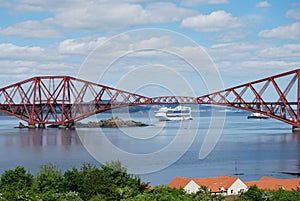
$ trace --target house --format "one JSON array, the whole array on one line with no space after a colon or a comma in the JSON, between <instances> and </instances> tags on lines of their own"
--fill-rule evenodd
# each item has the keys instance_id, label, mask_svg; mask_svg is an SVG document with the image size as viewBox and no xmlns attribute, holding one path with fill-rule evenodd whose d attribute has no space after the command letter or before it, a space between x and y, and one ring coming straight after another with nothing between
<instances>
[{"instance_id":1,"label":"house","mask_svg":"<svg viewBox=\"0 0 300 201\"><path fill-rule=\"evenodd\" d=\"M260 180L256 181L254 181L244 182L246 183L248 187L255 185L259 188L261 189L274 190L282 189L287 190L297 190L297 188L300 188L300 178L290 179L281 179L263 176Z\"/></svg>"},{"instance_id":2,"label":"house","mask_svg":"<svg viewBox=\"0 0 300 201\"><path fill-rule=\"evenodd\" d=\"M169 184L168 186L170 187L179 188L183 188L192 180L189 178L187 178L176 176Z\"/></svg>"},{"instance_id":3,"label":"house","mask_svg":"<svg viewBox=\"0 0 300 201\"><path fill-rule=\"evenodd\" d=\"M221 175L223 176L212 178L190 178L176 177L169 183L169 187L182 188L189 193L193 193L198 191L201 186L205 186L208 187L211 192L212 193L228 195L236 195L247 190L247 186L243 181L236 177Z\"/></svg>"}]
</instances>

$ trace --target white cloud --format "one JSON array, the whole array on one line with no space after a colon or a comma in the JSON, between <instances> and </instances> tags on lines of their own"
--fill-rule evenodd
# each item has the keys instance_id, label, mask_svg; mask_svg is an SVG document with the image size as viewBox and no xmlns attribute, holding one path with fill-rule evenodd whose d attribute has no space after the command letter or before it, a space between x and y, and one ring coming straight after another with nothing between
<instances>
[{"instance_id":1,"label":"white cloud","mask_svg":"<svg viewBox=\"0 0 300 201\"><path fill-rule=\"evenodd\" d=\"M240 40L245 38L248 34L249 33L244 32L230 31L228 32L221 33L211 38L213 39L210 40L214 41L221 42L230 42Z\"/></svg>"},{"instance_id":2,"label":"white cloud","mask_svg":"<svg viewBox=\"0 0 300 201\"><path fill-rule=\"evenodd\" d=\"M288 10L286 14L286 17L291 18L296 20L300 20L300 9L290 9L292 10Z\"/></svg>"},{"instance_id":3,"label":"white cloud","mask_svg":"<svg viewBox=\"0 0 300 201\"><path fill-rule=\"evenodd\" d=\"M151 38L139 41L135 46L135 48L146 48L150 47L155 48L162 49L171 45L171 39L167 36L163 36L161 37L151 37Z\"/></svg>"},{"instance_id":4,"label":"white cloud","mask_svg":"<svg viewBox=\"0 0 300 201\"><path fill-rule=\"evenodd\" d=\"M119 2L120 3L112 2L99 3L92 1L78 1L65 7L53 8L55 15L54 20L57 25L70 29L87 30L101 30L99 31L115 30L139 25L159 23L163 23L179 21L188 16L196 14L196 11L179 7L175 4L170 2L164 2L150 3L143 6L140 4L127 3Z\"/></svg>"},{"instance_id":5,"label":"white cloud","mask_svg":"<svg viewBox=\"0 0 300 201\"><path fill-rule=\"evenodd\" d=\"M0 35L4 35L9 36L14 35L18 35L25 38L57 38L62 36L62 33L56 29L55 29L50 25L52 21L52 19L45 19L47 20L39 21L26 21L10 26L6 28L0 28Z\"/></svg>"},{"instance_id":6,"label":"white cloud","mask_svg":"<svg viewBox=\"0 0 300 201\"><path fill-rule=\"evenodd\" d=\"M7 8L11 7L12 4L10 4L12 3L6 0L0 0L0 8Z\"/></svg>"},{"instance_id":7,"label":"white cloud","mask_svg":"<svg viewBox=\"0 0 300 201\"><path fill-rule=\"evenodd\" d=\"M61 33L57 30L55 26L61 27L63 31L109 31L113 30L113 31L140 25L156 24L163 23L176 22L180 21L186 17L194 15L198 13L196 10L181 7L170 1L165 2L142 0L130 0L118 1L114 0L110 1L76 0L48 1L42 1L20 0L18 4L9 7L17 12L46 12L52 15L49 19L41 21L26 21L1 30L2 34L9 35L20 35L24 37L37 37L42 38L43 36L51 38L61 37Z\"/></svg>"},{"instance_id":8,"label":"white cloud","mask_svg":"<svg viewBox=\"0 0 300 201\"><path fill-rule=\"evenodd\" d=\"M265 30L261 31L258 35L262 37L269 38L277 38L286 39L299 40L300 38L300 22L295 22L297 23L289 24L291 25L282 26L275 28L271 30Z\"/></svg>"},{"instance_id":9,"label":"white cloud","mask_svg":"<svg viewBox=\"0 0 300 201\"><path fill-rule=\"evenodd\" d=\"M291 59L289 60L297 59L297 61L300 56L300 44L288 44L278 47L269 47L262 49L258 51L258 55L260 55L260 57L272 58L283 59Z\"/></svg>"},{"instance_id":10,"label":"white cloud","mask_svg":"<svg viewBox=\"0 0 300 201\"><path fill-rule=\"evenodd\" d=\"M272 5L267 1L261 1L263 2L258 2L256 5L257 8L264 8L269 7Z\"/></svg>"},{"instance_id":11,"label":"white cloud","mask_svg":"<svg viewBox=\"0 0 300 201\"><path fill-rule=\"evenodd\" d=\"M299 60L300 52L300 44L287 44L279 46L274 46L274 44L263 42L243 42L239 43L227 43L215 44L208 48L208 52L225 78L227 83L229 78L231 81L235 79L243 84L242 80L246 78L250 81L256 79L260 76L262 78L268 75L272 75L294 69L299 68L300 64Z\"/></svg>"},{"instance_id":12,"label":"white cloud","mask_svg":"<svg viewBox=\"0 0 300 201\"><path fill-rule=\"evenodd\" d=\"M40 62L54 62L52 61L58 62L67 59L67 57L58 53L57 48L51 46L51 47L44 48L37 46L20 46L10 43L0 43L0 59L9 60L33 61Z\"/></svg>"},{"instance_id":13,"label":"white cloud","mask_svg":"<svg viewBox=\"0 0 300 201\"><path fill-rule=\"evenodd\" d=\"M241 43L237 42L233 42L231 43L223 43L212 45L212 46L208 48L208 52L211 56L216 62L225 61L231 61L235 60L236 61L247 60L254 57L255 51L257 51L262 45L255 44L242 42Z\"/></svg>"},{"instance_id":14,"label":"white cloud","mask_svg":"<svg viewBox=\"0 0 300 201\"><path fill-rule=\"evenodd\" d=\"M217 68L221 71L223 76L227 79L228 77L236 79L241 83L232 83L234 87L234 85L241 84L259 79L259 78L263 78L280 73L287 71L293 70L299 67L300 63L300 62L289 61L267 60L269 61L261 60L248 60L246 61L237 62L231 61L221 62L217 63Z\"/></svg>"},{"instance_id":15,"label":"white cloud","mask_svg":"<svg viewBox=\"0 0 300 201\"><path fill-rule=\"evenodd\" d=\"M83 37L85 38L69 39L65 40L59 43L58 46L58 52L61 54L71 54L86 55L88 54L99 45L104 41L107 39L104 37Z\"/></svg>"},{"instance_id":16,"label":"white cloud","mask_svg":"<svg viewBox=\"0 0 300 201\"><path fill-rule=\"evenodd\" d=\"M195 6L205 4L219 4L228 3L228 0L184 0L180 3L183 5L188 6Z\"/></svg>"},{"instance_id":17,"label":"white cloud","mask_svg":"<svg viewBox=\"0 0 300 201\"><path fill-rule=\"evenodd\" d=\"M40 57L41 55L45 55L45 49L35 46L36 47L21 46L17 46L13 44L9 43L4 43L0 44L0 58L21 59L19 58L27 59Z\"/></svg>"},{"instance_id":18,"label":"white cloud","mask_svg":"<svg viewBox=\"0 0 300 201\"><path fill-rule=\"evenodd\" d=\"M196 16L185 18L182 22L181 26L186 28L190 28L196 31L201 32L207 32L220 31L229 29L236 28L243 26L243 22L238 18L232 16L231 13L227 13L226 11L221 10L219 11L215 11L208 15L205 15L201 14Z\"/></svg>"},{"instance_id":19,"label":"white cloud","mask_svg":"<svg viewBox=\"0 0 300 201\"><path fill-rule=\"evenodd\" d=\"M39 61L35 61L33 58L31 61L27 61L16 59L14 60L0 60L1 71L0 78L0 86L3 87L29 78L34 76L49 75L65 75L76 76L78 71L79 65L72 64L65 62L57 62Z\"/></svg>"}]
</instances>

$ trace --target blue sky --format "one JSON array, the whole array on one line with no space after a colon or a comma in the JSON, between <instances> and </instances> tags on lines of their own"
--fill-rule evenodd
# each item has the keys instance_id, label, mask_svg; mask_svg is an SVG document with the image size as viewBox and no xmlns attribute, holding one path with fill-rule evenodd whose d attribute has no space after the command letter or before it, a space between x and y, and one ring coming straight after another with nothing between
<instances>
[{"instance_id":1,"label":"blue sky","mask_svg":"<svg viewBox=\"0 0 300 201\"><path fill-rule=\"evenodd\" d=\"M119 34L125 35L128 31L146 28L159 28L172 31L193 40L206 51L213 61L221 75L225 87L229 87L253 80L300 67L300 1L292 0L279 1L229 0L189 0L161 1L139 0L50 0L0 0L0 87L37 75L66 75L77 76L93 50L111 38ZM169 37L162 32L159 36L144 31L145 35L140 38L123 37L117 44L127 43L127 47L144 45L151 43L151 48L177 48L181 46L173 42L167 43ZM114 68L116 68L107 79L101 79L109 85L118 86L114 82L130 69L138 67L131 58L130 62L126 59ZM157 57L155 65L159 64L173 68L178 72L186 73L183 66L175 61L162 62ZM116 49L111 49L106 52L98 53L102 60L106 55L115 53ZM192 55L194 50L190 45L184 54ZM89 68L103 68L100 61L96 67ZM195 79L190 73L186 78ZM151 65L147 61L144 65ZM198 82L193 79L192 84Z\"/></svg>"}]
</instances>

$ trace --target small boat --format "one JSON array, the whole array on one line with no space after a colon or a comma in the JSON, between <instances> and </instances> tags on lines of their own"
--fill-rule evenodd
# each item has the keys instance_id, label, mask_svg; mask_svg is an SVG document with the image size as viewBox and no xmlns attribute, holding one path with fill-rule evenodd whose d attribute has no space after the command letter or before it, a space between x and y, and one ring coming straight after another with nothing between
<instances>
[{"instance_id":1,"label":"small boat","mask_svg":"<svg viewBox=\"0 0 300 201\"><path fill-rule=\"evenodd\" d=\"M191 107L179 106L178 106L174 108L162 106L158 111L155 111L155 117L159 119L161 121L177 121L188 120L192 120L191 111Z\"/></svg>"},{"instance_id":2,"label":"small boat","mask_svg":"<svg viewBox=\"0 0 300 201\"><path fill-rule=\"evenodd\" d=\"M247 119L268 119L269 117L260 113L253 113L247 117L249 118Z\"/></svg>"}]
</instances>

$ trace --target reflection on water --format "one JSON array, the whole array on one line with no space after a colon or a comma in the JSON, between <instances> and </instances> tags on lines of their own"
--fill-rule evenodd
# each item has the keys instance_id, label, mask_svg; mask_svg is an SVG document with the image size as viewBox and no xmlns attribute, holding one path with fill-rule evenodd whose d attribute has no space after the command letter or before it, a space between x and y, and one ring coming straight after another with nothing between
<instances>
[{"instance_id":1,"label":"reflection on water","mask_svg":"<svg viewBox=\"0 0 300 201\"><path fill-rule=\"evenodd\" d=\"M26 147L34 146L39 147L37 146L58 145L73 145L71 144L81 145L81 142L75 130L61 130L53 128L49 129L30 129L24 128L26 129L16 129L16 134L18 131L18 135L6 135L5 139L4 140L4 145L7 147L17 146Z\"/></svg>"},{"instance_id":2,"label":"reflection on water","mask_svg":"<svg viewBox=\"0 0 300 201\"><path fill-rule=\"evenodd\" d=\"M244 180L251 180L258 179L263 175L283 178L294 177L296 176L283 174L280 172L300 172L300 133L291 133L291 126L272 119L264 120L247 120L246 115L238 114L228 114L221 137L214 150L203 160L199 160L199 152L209 124L209 116L205 114L201 116L193 119L190 129L198 129L197 134L191 146L179 160L169 167L155 173L139 175L144 181L149 181L152 185L163 184L167 184L174 177L178 175L188 177L203 177L218 176L222 174L233 175L235 172L235 161L238 165L238 171L245 174L240 177ZM29 169L32 173L36 173L41 165L50 162L54 163L60 168L64 170L74 167L80 167L85 161L96 165L100 165L88 152L82 144L76 130L62 130L54 128L40 129L17 129L12 127L18 125L19 120L12 117L2 117L0 119L0 172L21 165ZM148 153L162 149L170 143L177 134L178 122L152 122L153 126L142 128L110 129L103 129L106 138L113 144L121 149L134 153ZM140 121L148 123L147 115L143 114L133 116L134 120ZM93 129L86 129L85 135L97 135L97 130ZM107 114L103 114L104 118L110 118ZM139 134L143 134L140 139L136 138ZM99 141L98 146L104 146ZM110 153L101 153L109 155ZM126 135L129 131L130 135Z\"/></svg>"},{"instance_id":3,"label":"reflection on water","mask_svg":"<svg viewBox=\"0 0 300 201\"><path fill-rule=\"evenodd\" d=\"M64 145L81 144L80 140L78 136L73 130L59 130L54 128L52 129L29 129L29 134L21 135L21 146L36 146L55 145Z\"/></svg>"}]
</instances>

